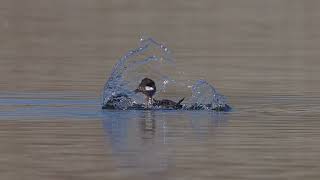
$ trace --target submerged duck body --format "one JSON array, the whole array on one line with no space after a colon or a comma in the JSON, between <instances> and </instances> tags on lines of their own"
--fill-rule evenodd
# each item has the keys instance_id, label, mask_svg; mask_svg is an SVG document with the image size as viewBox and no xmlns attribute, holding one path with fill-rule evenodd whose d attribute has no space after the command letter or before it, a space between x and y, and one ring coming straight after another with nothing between
<instances>
[{"instance_id":1,"label":"submerged duck body","mask_svg":"<svg viewBox=\"0 0 320 180\"><path fill-rule=\"evenodd\" d=\"M119 94L119 95L111 97L107 102L106 104L102 106L102 109L108 109L129 110L192 110L211 110L219 112L228 112L232 110L232 109L229 105L214 107L213 108L212 104L194 104L190 106L188 106L181 104L184 99L183 99L178 102L173 102L175 101L165 99L161 100L154 100L151 107L144 104L141 104L133 103L132 99L126 95L122 94ZM118 105L119 103L123 103L124 102L131 105L123 109L123 107Z\"/></svg>"},{"instance_id":2,"label":"submerged duck body","mask_svg":"<svg viewBox=\"0 0 320 180\"><path fill-rule=\"evenodd\" d=\"M177 102L170 100L166 99L160 100L153 99L151 107L145 104L140 104L134 103L132 99L127 95L123 94L119 94L110 98L107 102L102 108L103 109L123 109L121 106L118 106L119 103L125 103L129 105L130 105L130 107L125 109L171 109L175 110L182 109L183 107L183 105L181 104L184 99L184 98Z\"/></svg>"},{"instance_id":3,"label":"submerged duck body","mask_svg":"<svg viewBox=\"0 0 320 180\"><path fill-rule=\"evenodd\" d=\"M160 100L155 100L154 98L153 106L154 106L166 109L182 109L183 107L184 106L180 103L182 103L184 99L183 97L180 101L176 102L175 102L171 100L166 99Z\"/></svg>"}]
</instances>

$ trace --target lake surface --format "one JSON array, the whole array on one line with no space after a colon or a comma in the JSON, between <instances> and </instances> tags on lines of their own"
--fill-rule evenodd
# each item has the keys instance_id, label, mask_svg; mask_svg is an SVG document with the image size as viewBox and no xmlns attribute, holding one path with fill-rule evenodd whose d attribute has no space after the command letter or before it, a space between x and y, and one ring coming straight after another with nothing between
<instances>
[{"instance_id":1,"label":"lake surface","mask_svg":"<svg viewBox=\"0 0 320 180\"><path fill-rule=\"evenodd\" d=\"M279 0L260 1L252 0L203 0L191 2L142 0L138 1L90 1L79 0L59 1L49 0L35 1L1 0L0 6L0 179L50 180L91 179L230 179L316 179L320 178L320 60L320 10L320 1ZM177 71L185 71L187 80L205 79L212 83L219 92L228 97L228 102L233 108L232 112L222 113L203 111L123 111L101 110L101 90L114 65L123 54L137 46L138 38L145 33L170 47L177 64Z\"/></svg>"}]
</instances>

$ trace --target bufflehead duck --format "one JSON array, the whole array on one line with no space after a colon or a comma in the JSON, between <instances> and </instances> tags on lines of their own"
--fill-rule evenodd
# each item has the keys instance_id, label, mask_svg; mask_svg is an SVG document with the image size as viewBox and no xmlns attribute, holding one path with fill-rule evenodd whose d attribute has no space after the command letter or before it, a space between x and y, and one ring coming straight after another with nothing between
<instances>
[{"instance_id":1,"label":"bufflehead duck","mask_svg":"<svg viewBox=\"0 0 320 180\"><path fill-rule=\"evenodd\" d=\"M163 108L168 108L181 109L182 107L182 105L181 104L184 99L183 97L179 102L175 102L171 100L165 99L161 100L157 100L153 98L154 95L156 91L156 87L155 83L152 79L146 78L144 78L138 86L138 87L135 91L136 93L140 93L139 92L145 95L148 107L152 105L153 106L155 106Z\"/></svg>"},{"instance_id":2,"label":"bufflehead duck","mask_svg":"<svg viewBox=\"0 0 320 180\"><path fill-rule=\"evenodd\" d=\"M155 94L156 90L156 86L154 81L148 78L144 78L141 82L138 87L135 91L135 93L139 93L140 92L146 96L146 100L148 105L152 105L153 99L153 95Z\"/></svg>"}]
</instances>

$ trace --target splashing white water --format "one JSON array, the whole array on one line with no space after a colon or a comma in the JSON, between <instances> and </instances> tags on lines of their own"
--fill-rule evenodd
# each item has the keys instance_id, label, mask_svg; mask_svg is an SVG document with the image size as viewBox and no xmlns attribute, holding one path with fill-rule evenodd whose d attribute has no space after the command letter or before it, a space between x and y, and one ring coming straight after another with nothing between
<instances>
[{"instance_id":1,"label":"splashing white water","mask_svg":"<svg viewBox=\"0 0 320 180\"><path fill-rule=\"evenodd\" d=\"M171 74L177 73L185 76L184 73L177 72L175 62L171 55L169 48L151 38L141 38L140 41L139 47L130 51L121 58L120 59L113 68L111 75L105 85L103 91L102 105L106 108L123 109L138 108L143 110L145 101L143 95L134 93L135 90L142 79L146 77L153 79L156 82L158 91L156 96L163 92L167 92L169 85L176 88L175 91L190 91L191 96L186 98L187 100L183 103L183 109L206 109L206 110L219 108L227 106L225 101L225 97L218 93L212 85L203 80L198 80L192 85L187 81L176 80Z\"/></svg>"}]
</instances>

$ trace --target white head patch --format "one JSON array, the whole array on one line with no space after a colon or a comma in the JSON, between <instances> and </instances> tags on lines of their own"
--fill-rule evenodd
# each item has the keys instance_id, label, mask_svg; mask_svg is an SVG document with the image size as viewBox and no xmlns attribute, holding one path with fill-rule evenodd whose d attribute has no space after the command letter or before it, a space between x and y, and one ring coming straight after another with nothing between
<instances>
[{"instance_id":1,"label":"white head patch","mask_svg":"<svg viewBox=\"0 0 320 180\"><path fill-rule=\"evenodd\" d=\"M149 86L146 86L145 89L146 91L150 91L154 90L154 88Z\"/></svg>"}]
</instances>

